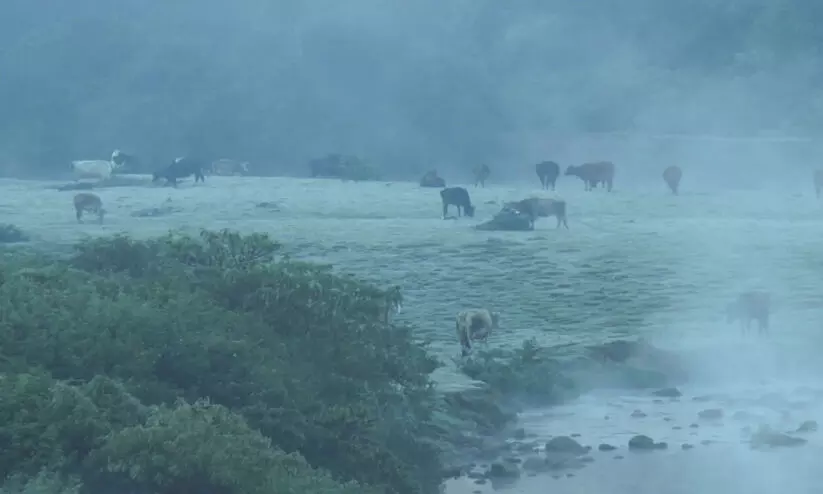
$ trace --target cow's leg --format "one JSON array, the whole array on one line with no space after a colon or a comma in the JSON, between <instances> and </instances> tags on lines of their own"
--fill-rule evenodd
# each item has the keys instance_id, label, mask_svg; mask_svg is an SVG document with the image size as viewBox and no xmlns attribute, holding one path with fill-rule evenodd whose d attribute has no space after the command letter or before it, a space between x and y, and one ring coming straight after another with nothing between
<instances>
[{"instance_id":1,"label":"cow's leg","mask_svg":"<svg viewBox=\"0 0 823 494\"><path fill-rule=\"evenodd\" d=\"M448 204L444 201L443 203L442 212L442 218L445 219L447 215L448 208Z\"/></svg>"},{"instance_id":2,"label":"cow's leg","mask_svg":"<svg viewBox=\"0 0 823 494\"><path fill-rule=\"evenodd\" d=\"M462 208L459 204L458 206L457 204L456 209L457 207L458 217L462 217Z\"/></svg>"},{"instance_id":3,"label":"cow's leg","mask_svg":"<svg viewBox=\"0 0 823 494\"><path fill-rule=\"evenodd\" d=\"M606 182L607 187L607 191L610 192L612 191L613 184L613 180L612 179L608 179Z\"/></svg>"}]
</instances>

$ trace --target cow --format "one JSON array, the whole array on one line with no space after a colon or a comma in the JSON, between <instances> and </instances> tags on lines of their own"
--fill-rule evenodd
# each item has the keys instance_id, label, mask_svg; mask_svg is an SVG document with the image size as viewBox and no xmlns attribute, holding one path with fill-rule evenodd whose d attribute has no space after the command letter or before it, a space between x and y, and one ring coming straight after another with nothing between
<instances>
[{"instance_id":1,"label":"cow","mask_svg":"<svg viewBox=\"0 0 823 494\"><path fill-rule=\"evenodd\" d=\"M608 191L612 191L615 170L615 166L612 162L604 161L594 162L585 163L579 166L571 165L566 170L565 175L570 176L576 176L580 178L584 181L584 187L586 191L591 191L600 183L604 183Z\"/></svg>"},{"instance_id":2,"label":"cow","mask_svg":"<svg viewBox=\"0 0 823 494\"><path fill-rule=\"evenodd\" d=\"M446 183L444 179L438 175L437 170L430 170L424 174L420 181L420 187L435 188L442 188L446 187Z\"/></svg>"},{"instance_id":3,"label":"cow","mask_svg":"<svg viewBox=\"0 0 823 494\"><path fill-rule=\"evenodd\" d=\"M213 175L226 176L244 175L248 173L249 167L249 163L228 159L220 159L211 163L210 171Z\"/></svg>"},{"instance_id":4,"label":"cow","mask_svg":"<svg viewBox=\"0 0 823 494\"><path fill-rule=\"evenodd\" d=\"M115 169L127 169L132 170L136 168L139 164L139 160L133 155L124 153L118 149L113 151L110 161L114 164Z\"/></svg>"},{"instance_id":5,"label":"cow","mask_svg":"<svg viewBox=\"0 0 823 494\"><path fill-rule=\"evenodd\" d=\"M446 219L449 204L457 207L459 217L464 213L469 217L474 217L475 208L471 203L470 197L468 191L462 187L454 187L450 188L446 188L440 191L442 202L443 214L443 218Z\"/></svg>"},{"instance_id":6,"label":"cow","mask_svg":"<svg viewBox=\"0 0 823 494\"><path fill-rule=\"evenodd\" d=\"M543 161L535 165L535 169L541 183L541 188L547 190L550 184L553 191L554 189L555 191L556 181L560 173L560 167L558 163L551 161Z\"/></svg>"},{"instance_id":7,"label":"cow","mask_svg":"<svg viewBox=\"0 0 823 494\"><path fill-rule=\"evenodd\" d=\"M750 328L752 319L758 321L758 330L761 335L768 333L769 327L770 305L770 294L765 292L754 291L740 293L735 300L726 306L726 319L727 323L740 322L741 333L746 334Z\"/></svg>"},{"instance_id":8,"label":"cow","mask_svg":"<svg viewBox=\"0 0 823 494\"><path fill-rule=\"evenodd\" d=\"M464 358L471 352L472 341L480 341L486 343L489 335L499 326L499 313L490 311L486 309L468 309L458 313L456 319L456 331L459 342L461 346L461 354Z\"/></svg>"},{"instance_id":9,"label":"cow","mask_svg":"<svg viewBox=\"0 0 823 494\"><path fill-rule=\"evenodd\" d=\"M83 192L75 195L73 201L74 206L78 223L82 223L83 212L87 212L97 214L99 223L102 224L105 213L100 197L95 194L87 192Z\"/></svg>"},{"instance_id":10,"label":"cow","mask_svg":"<svg viewBox=\"0 0 823 494\"><path fill-rule=\"evenodd\" d=\"M816 193L817 198L820 198L821 192L823 189L823 170L816 170L813 175L813 181Z\"/></svg>"},{"instance_id":11,"label":"cow","mask_svg":"<svg viewBox=\"0 0 823 494\"><path fill-rule=\"evenodd\" d=\"M680 167L676 166L669 166L664 170L663 174L663 178L666 183L671 190L674 195L678 195L679 184L681 180L682 176L682 171Z\"/></svg>"},{"instance_id":12,"label":"cow","mask_svg":"<svg viewBox=\"0 0 823 494\"><path fill-rule=\"evenodd\" d=\"M523 200L504 204L504 209L514 210L529 217L531 228L534 228L534 223L537 218L553 216L557 217L557 229L562 225L568 230L566 211L566 202L558 199L542 198L531 197Z\"/></svg>"},{"instance_id":13,"label":"cow","mask_svg":"<svg viewBox=\"0 0 823 494\"><path fill-rule=\"evenodd\" d=\"M116 164L110 161L100 160L80 160L71 162L71 170L75 180L94 178L100 180L109 179L118 168Z\"/></svg>"},{"instance_id":14,"label":"cow","mask_svg":"<svg viewBox=\"0 0 823 494\"><path fill-rule=\"evenodd\" d=\"M475 187L479 185L484 188L486 179L490 176L490 170L489 165L483 164L474 168L473 172L475 179Z\"/></svg>"},{"instance_id":15,"label":"cow","mask_svg":"<svg viewBox=\"0 0 823 494\"><path fill-rule=\"evenodd\" d=\"M203 173L204 167L203 162L194 158L184 157L178 157L169 165L159 170L154 172L152 181L156 182L161 179L165 179L166 183L176 187L178 179L187 177L193 175L195 176L195 182L202 181L206 181Z\"/></svg>"}]
</instances>

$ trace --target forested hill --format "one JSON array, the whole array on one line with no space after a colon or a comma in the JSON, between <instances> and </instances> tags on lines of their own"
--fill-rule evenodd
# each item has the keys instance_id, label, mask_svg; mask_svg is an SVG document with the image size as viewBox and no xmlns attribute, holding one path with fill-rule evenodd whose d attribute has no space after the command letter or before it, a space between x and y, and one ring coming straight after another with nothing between
<instances>
[{"instance_id":1,"label":"forested hill","mask_svg":"<svg viewBox=\"0 0 823 494\"><path fill-rule=\"evenodd\" d=\"M823 34L823 3L806 0L692 0L685 2L650 0L517 0L418 0L411 2L376 0L238 0L231 2L179 0L148 3L142 0L5 0L0 8L0 164L24 164L34 170L64 167L68 159L105 158L115 146L137 153L150 163L189 152L211 157L230 156L273 165L272 173L299 170L307 158L333 151L352 153L412 175L432 165L463 167L481 160L514 160L525 136L598 132L754 134L761 131L813 136L823 128L821 86Z\"/></svg>"}]
</instances>

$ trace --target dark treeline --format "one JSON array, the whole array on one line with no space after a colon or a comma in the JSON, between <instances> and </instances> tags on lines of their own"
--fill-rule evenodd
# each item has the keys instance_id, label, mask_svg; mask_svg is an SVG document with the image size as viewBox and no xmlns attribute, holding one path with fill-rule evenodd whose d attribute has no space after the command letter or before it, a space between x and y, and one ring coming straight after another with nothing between
<instances>
[{"instance_id":1,"label":"dark treeline","mask_svg":"<svg viewBox=\"0 0 823 494\"><path fill-rule=\"evenodd\" d=\"M390 2L374 0L351 1L243 0L232 2L178 0L148 4L139 0L5 1L0 19L0 162L34 172L64 168L69 159L106 158L115 146L136 153L152 164L189 152L210 158L227 156L249 160L270 173L302 172L307 159L330 152L351 153L372 161L395 176L414 176L431 167L467 167L482 160L505 161L536 158L523 155L524 139L595 132L668 132L750 134L764 130L809 135L823 127L820 87L823 3L797 0L751 0L668 2L648 0L576 2L570 0L501 2L489 0Z\"/></svg>"}]
</instances>

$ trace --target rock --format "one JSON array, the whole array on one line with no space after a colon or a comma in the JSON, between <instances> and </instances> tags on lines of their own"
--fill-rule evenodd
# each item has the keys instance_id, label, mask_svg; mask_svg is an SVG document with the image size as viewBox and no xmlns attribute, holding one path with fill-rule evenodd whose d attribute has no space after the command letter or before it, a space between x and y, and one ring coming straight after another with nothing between
<instances>
[{"instance_id":1,"label":"rock","mask_svg":"<svg viewBox=\"0 0 823 494\"><path fill-rule=\"evenodd\" d=\"M526 435L525 429L523 428L518 428L513 431L512 438L520 440L525 439Z\"/></svg>"},{"instance_id":2,"label":"rock","mask_svg":"<svg viewBox=\"0 0 823 494\"><path fill-rule=\"evenodd\" d=\"M574 455L581 455L586 454L589 450L570 437L566 436L558 436L548 441L545 447L546 452L564 453Z\"/></svg>"},{"instance_id":3,"label":"rock","mask_svg":"<svg viewBox=\"0 0 823 494\"><path fill-rule=\"evenodd\" d=\"M631 413L631 417L634 418L644 418L648 415L640 410L635 410Z\"/></svg>"},{"instance_id":4,"label":"rock","mask_svg":"<svg viewBox=\"0 0 823 494\"><path fill-rule=\"evenodd\" d=\"M799 446L807 443L806 439L794 437L774 430L767 426L763 426L753 434L750 443L752 448L762 448L785 447Z\"/></svg>"},{"instance_id":5,"label":"rock","mask_svg":"<svg viewBox=\"0 0 823 494\"><path fill-rule=\"evenodd\" d=\"M598 450L606 452L607 451L612 451L617 449L617 447L606 443L603 443L598 446Z\"/></svg>"},{"instance_id":6,"label":"rock","mask_svg":"<svg viewBox=\"0 0 823 494\"><path fill-rule=\"evenodd\" d=\"M670 388L665 388L657 390L651 393L655 396L670 398L677 398L683 395L677 388L673 387L668 387Z\"/></svg>"},{"instance_id":7,"label":"rock","mask_svg":"<svg viewBox=\"0 0 823 494\"><path fill-rule=\"evenodd\" d=\"M647 436L643 435L636 435L630 439L628 445L629 449L637 451L642 450L647 450L665 449L667 448L667 444L663 442L659 443L655 443L653 439Z\"/></svg>"},{"instance_id":8,"label":"rock","mask_svg":"<svg viewBox=\"0 0 823 494\"><path fill-rule=\"evenodd\" d=\"M532 231L533 229L530 219L527 215L508 209L504 209L494 216L491 220L475 226L475 229L489 231Z\"/></svg>"},{"instance_id":9,"label":"rock","mask_svg":"<svg viewBox=\"0 0 823 494\"><path fill-rule=\"evenodd\" d=\"M486 473L486 478L491 479L510 479L519 477L520 473L519 467L515 463L507 462L495 462L491 464L489 469Z\"/></svg>"},{"instance_id":10,"label":"rock","mask_svg":"<svg viewBox=\"0 0 823 494\"><path fill-rule=\"evenodd\" d=\"M706 420L717 420L723 418L723 410L718 408L714 408L712 409L706 409L698 413L698 418Z\"/></svg>"},{"instance_id":11,"label":"rock","mask_svg":"<svg viewBox=\"0 0 823 494\"><path fill-rule=\"evenodd\" d=\"M807 420L802 423L796 430L795 432L800 433L804 433L813 432L817 431L818 427L818 423L813 420Z\"/></svg>"},{"instance_id":12,"label":"rock","mask_svg":"<svg viewBox=\"0 0 823 494\"><path fill-rule=\"evenodd\" d=\"M694 446L690 444L686 443L685 443L681 445L681 449L684 450L689 450L694 448Z\"/></svg>"},{"instance_id":13,"label":"rock","mask_svg":"<svg viewBox=\"0 0 823 494\"><path fill-rule=\"evenodd\" d=\"M522 467L525 471L529 472L540 473L548 471L552 468L546 458L541 457L537 456L532 456L527 458L523 462Z\"/></svg>"}]
</instances>

